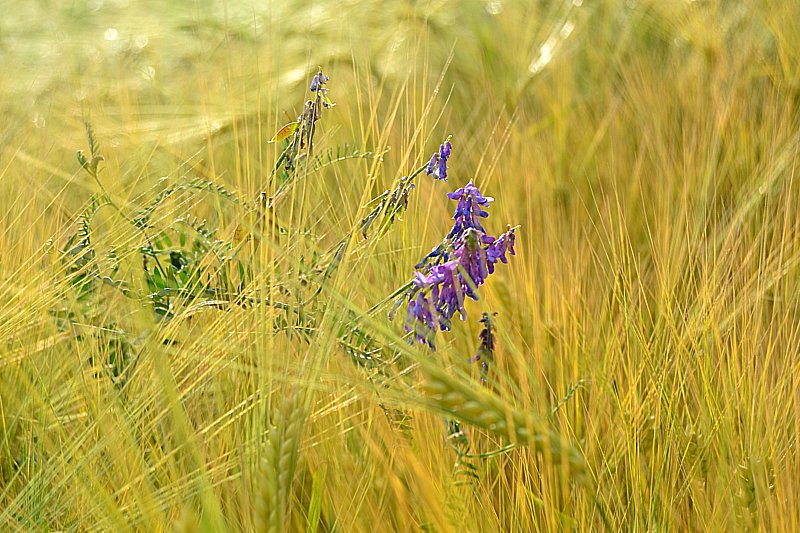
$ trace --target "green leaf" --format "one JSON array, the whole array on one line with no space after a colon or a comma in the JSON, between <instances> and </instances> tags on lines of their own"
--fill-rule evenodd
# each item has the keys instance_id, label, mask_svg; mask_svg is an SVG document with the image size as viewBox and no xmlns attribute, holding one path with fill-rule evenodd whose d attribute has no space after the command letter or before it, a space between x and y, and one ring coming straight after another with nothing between
<instances>
[{"instance_id":1,"label":"green leaf","mask_svg":"<svg viewBox=\"0 0 800 533\"><path fill-rule=\"evenodd\" d=\"M167 284L163 275L160 268L157 265L154 270L153 274L151 278L153 284L157 291L160 291L167 288Z\"/></svg>"},{"instance_id":2,"label":"green leaf","mask_svg":"<svg viewBox=\"0 0 800 533\"><path fill-rule=\"evenodd\" d=\"M240 259L239 261L238 259L239 280L239 284L243 289L247 282L247 279L245 267Z\"/></svg>"},{"instance_id":3,"label":"green leaf","mask_svg":"<svg viewBox=\"0 0 800 533\"><path fill-rule=\"evenodd\" d=\"M88 168L89 164L89 162L86 158L82 150L77 150L76 157L82 168Z\"/></svg>"},{"instance_id":4,"label":"green leaf","mask_svg":"<svg viewBox=\"0 0 800 533\"><path fill-rule=\"evenodd\" d=\"M326 474L327 469L327 465L323 464L313 475L313 481L311 499L308 512L307 533L316 533L319 525L321 514L323 493Z\"/></svg>"},{"instance_id":5,"label":"green leaf","mask_svg":"<svg viewBox=\"0 0 800 533\"><path fill-rule=\"evenodd\" d=\"M280 128L269 142L272 143L276 142L280 142L284 140L290 136L296 131L299 126L299 121L295 121L287 124Z\"/></svg>"}]
</instances>

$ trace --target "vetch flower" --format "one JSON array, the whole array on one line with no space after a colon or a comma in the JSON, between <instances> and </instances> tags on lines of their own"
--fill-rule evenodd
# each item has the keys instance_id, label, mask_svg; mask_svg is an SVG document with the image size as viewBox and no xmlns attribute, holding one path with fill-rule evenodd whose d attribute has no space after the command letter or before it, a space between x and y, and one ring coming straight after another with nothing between
<instances>
[{"instance_id":1,"label":"vetch flower","mask_svg":"<svg viewBox=\"0 0 800 533\"><path fill-rule=\"evenodd\" d=\"M420 293L428 291L434 303L434 307L437 313L438 324L441 331L450 329L451 319L457 311L463 319L466 315L464 307L464 294L463 281L459 273L459 265L457 260L452 260L432 267L427 275L420 272L415 272L414 284Z\"/></svg>"},{"instance_id":2,"label":"vetch flower","mask_svg":"<svg viewBox=\"0 0 800 533\"><path fill-rule=\"evenodd\" d=\"M333 107L335 104L328 98L327 93L328 89L323 86L329 81L329 76L323 74L320 69L312 79L310 86L310 90L316 94L315 103L318 107L320 105L325 108Z\"/></svg>"},{"instance_id":3,"label":"vetch flower","mask_svg":"<svg viewBox=\"0 0 800 533\"><path fill-rule=\"evenodd\" d=\"M483 236L483 242L489 246L486 249L487 263L489 274L494 273L494 265L499 261L503 263L507 263L506 252L511 255L515 255L515 251L514 247L515 241L515 229L508 226L506 232L502 234L497 238L490 236Z\"/></svg>"},{"instance_id":4,"label":"vetch flower","mask_svg":"<svg viewBox=\"0 0 800 533\"><path fill-rule=\"evenodd\" d=\"M312 79L310 86L311 91L315 92L322 88L323 85L329 81L329 76L323 75L321 69Z\"/></svg>"},{"instance_id":5,"label":"vetch flower","mask_svg":"<svg viewBox=\"0 0 800 533\"><path fill-rule=\"evenodd\" d=\"M479 300L478 290L495 270L497 262L508 263L507 255L514 255L515 229L508 226L506 232L497 237L488 235L480 220L488 217L488 207L494 199L485 195L470 181L468 184L447 195L458 202L453 216L454 225L446 238L417 264L410 288L405 294L408 299L408 312L405 325L406 331L415 333L410 342L417 340L435 349L434 337L436 329L447 331L452 328L452 319L457 312L463 321L467 317L465 299ZM435 173L441 161L446 161L450 154L449 142L442 145L426 168Z\"/></svg>"},{"instance_id":6,"label":"vetch flower","mask_svg":"<svg viewBox=\"0 0 800 533\"><path fill-rule=\"evenodd\" d=\"M451 193L448 193L448 198L459 201L453 218L455 222L453 227L448 235L449 238L456 238L462 234L467 228L474 228L485 234L485 231L479 219L488 217L488 212L483 208L488 208L490 203L494 201L494 198L482 195L479 189L470 181L466 186L462 187Z\"/></svg>"},{"instance_id":7,"label":"vetch flower","mask_svg":"<svg viewBox=\"0 0 800 533\"><path fill-rule=\"evenodd\" d=\"M471 228L463 234L456 247L454 254L462 271L462 277L466 274L465 283L465 293L474 299L478 299L476 291L477 287L484 283L489 274L488 265L487 250L482 247L482 237L477 230Z\"/></svg>"},{"instance_id":8,"label":"vetch flower","mask_svg":"<svg viewBox=\"0 0 800 533\"><path fill-rule=\"evenodd\" d=\"M433 154L426 168L426 175L430 175L439 180L447 180L447 162L451 153L452 145L448 139L444 144L441 144L439 150Z\"/></svg>"},{"instance_id":9,"label":"vetch flower","mask_svg":"<svg viewBox=\"0 0 800 533\"><path fill-rule=\"evenodd\" d=\"M321 117L321 108L330 108L335 105L327 95L328 89L323 86L329 81L329 77L323 74L321 70L311 79L310 88L314 94L313 98L306 101L302 112L295 121L286 124L278 130L269 142L289 141L281 156L281 161L286 172L296 169L296 163L303 150L307 150L307 155L313 155L313 143L316 130L316 123ZM278 194L273 197L268 197L265 193L261 193L268 207L272 207ZM277 163L273 172L280 167Z\"/></svg>"},{"instance_id":10,"label":"vetch flower","mask_svg":"<svg viewBox=\"0 0 800 533\"><path fill-rule=\"evenodd\" d=\"M414 333L414 338L420 342L428 345L432 350L436 350L434 341L435 333L434 308L432 303L424 296L423 292L418 292L416 298L409 301L408 310L405 326L405 331Z\"/></svg>"}]
</instances>

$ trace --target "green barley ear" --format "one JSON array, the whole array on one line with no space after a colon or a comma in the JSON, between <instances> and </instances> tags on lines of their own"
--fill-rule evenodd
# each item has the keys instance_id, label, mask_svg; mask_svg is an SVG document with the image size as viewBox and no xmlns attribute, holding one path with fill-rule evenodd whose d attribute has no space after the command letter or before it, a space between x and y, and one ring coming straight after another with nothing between
<instances>
[{"instance_id":1,"label":"green barley ear","mask_svg":"<svg viewBox=\"0 0 800 533\"><path fill-rule=\"evenodd\" d=\"M470 423L511 441L529 445L556 464L567 464L571 474L581 478L586 470L586 464L581 452L564 438L548 427L545 421L539 419L533 415L516 409L488 391L479 389L465 383L447 374L443 370L432 365L427 365L423 370L427 378L422 388L431 406L462 421Z\"/></svg>"},{"instance_id":2,"label":"green barley ear","mask_svg":"<svg viewBox=\"0 0 800 533\"><path fill-rule=\"evenodd\" d=\"M76 156L82 168L93 177L97 178L99 170L99 163L104 161L104 157L99 153L99 145L96 140L93 129L90 122L88 120L84 120L84 124L89 150L90 157L88 159L82 150L77 150Z\"/></svg>"},{"instance_id":3,"label":"green barley ear","mask_svg":"<svg viewBox=\"0 0 800 533\"><path fill-rule=\"evenodd\" d=\"M301 400L301 395L295 389L276 412L274 423L270 428L267 443L260 470L259 481L260 496L256 502L255 515L255 531L284 532L287 528L293 476L296 466L302 427L305 416L305 408Z\"/></svg>"}]
</instances>

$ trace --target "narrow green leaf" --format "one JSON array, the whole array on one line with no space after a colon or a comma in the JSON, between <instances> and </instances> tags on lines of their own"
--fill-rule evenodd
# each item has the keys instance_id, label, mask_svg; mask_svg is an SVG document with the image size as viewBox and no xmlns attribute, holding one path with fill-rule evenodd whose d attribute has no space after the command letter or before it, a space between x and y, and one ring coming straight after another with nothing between
<instances>
[{"instance_id":1,"label":"narrow green leaf","mask_svg":"<svg viewBox=\"0 0 800 533\"><path fill-rule=\"evenodd\" d=\"M328 466L323 463L313 476L313 481L311 499L308 512L307 533L316 533L320 522L322 505L322 499L327 467Z\"/></svg>"}]
</instances>

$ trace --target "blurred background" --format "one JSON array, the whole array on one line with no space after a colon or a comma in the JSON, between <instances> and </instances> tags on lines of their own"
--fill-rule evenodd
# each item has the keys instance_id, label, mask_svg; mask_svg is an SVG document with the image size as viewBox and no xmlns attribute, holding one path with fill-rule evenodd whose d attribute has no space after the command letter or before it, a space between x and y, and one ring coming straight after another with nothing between
<instances>
[{"instance_id":1,"label":"blurred background","mask_svg":"<svg viewBox=\"0 0 800 533\"><path fill-rule=\"evenodd\" d=\"M166 181L196 175L250 198L279 186L269 175L282 147L269 141L280 127L300 115L311 77L322 67L335 107L323 113L319 146L383 154L379 159L353 159L307 183L288 200L282 224L311 232L291 246L292 260L329 249L363 217L365 202L423 163L449 134L454 145L449 184L421 180L404 217L367 258L353 252L347 271L358 284L338 280L337 290L354 306L365 310L409 278L415 264L451 226L451 207L443 195L471 180L496 199L489 223L494 233L519 223L518 256L499 270L471 319L484 310L500 312L499 394L524 412L553 413L552 422L588 458L590 489L563 480L560 470L530 451L490 452L503 444L475 431L475 451L489 453L475 487L455 483L441 420L410 397L413 385L387 394L419 417L410 442L383 421L383 400L360 389L365 379L348 363L330 363L309 423L288 528L366 530L381 522L396 530L519 530L610 527L615 530L799 529L800 362L797 349L800 290L800 224L796 170L800 97L800 3L793 0L563 0L275 1L36 0L5 5L0 20L0 358L2 413L1 521L12 529L162 529L222 514L229 529L253 529L256 450L266 403L241 416L230 414L268 381L276 391L282 363L266 377L246 356L268 341L298 359L306 350L265 338L263 317L241 313L190 326L170 360L175 374L202 372L177 388L190 426L165 422L172 397L156 402L162 388L155 369L141 370L128 388L134 411L162 442L157 452L125 436L128 428L98 430L111 419L97 407L115 398L113 388L89 380L81 340L67 339L52 324L51 309L60 301L51 270L80 214L101 185L82 172L74 152L88 149L84 122L90 121L103 155L101 186L121 205L141 209L142 196ZM437 360L469 375L480 326L475 319L458 327ZM238 212L209 201L195 209L235 235ZM116 320L141 333L146 345L154 324L123 306ZM110 214L98 219L98 247L125 240ZM106 448L119 451L117 469L99 457ZM178 203L165 216L183 214ZM262 255L263 269L277 258Z\"/></svg>"}]
</instances>

